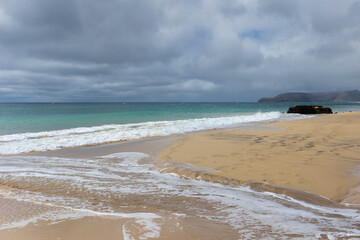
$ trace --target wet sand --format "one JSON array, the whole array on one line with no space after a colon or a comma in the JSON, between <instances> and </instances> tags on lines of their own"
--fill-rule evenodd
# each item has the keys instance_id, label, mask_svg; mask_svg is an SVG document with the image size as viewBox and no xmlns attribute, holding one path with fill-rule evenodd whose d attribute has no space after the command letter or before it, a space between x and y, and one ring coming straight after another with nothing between
<instances>
[{"instance_id":1,"label":"wet sand","mask_svg":"<svg viewBox=\"0 0 360 240\"><path fill-rule=\"evenodd\" d=\"M211 175L228 177L243 182L253 181L295 188L318 194L337 202L360 204L359 190L360 178L360 113L343 113L331 115L324 115L313 118L292 121L267 124L260 130L222 130L186 136L160 154L159 160L179 163L183 163L210 168L216 171L206 173Z\"/></svg>"},{"instance_id":2,"label":"wet sand","mask_svg":"<svg viewBox=\"0 0 360 240\"><path fill-rule=\"evenodd\" d=\"M210 221L206 219L197 217L179 217L165 213L161 214L162 219L158 220L162 223L161 231L157 232L155 227L147 229L139 219L123 217L124 218L104 216L88 216L76 219L67 219L55 222L49 221L39 221L31 223L24 227L0 230L0 239L3 240L96 240L102 239L107 240L112 240L149 239L168 239L172 240L191 239L201 239L205 240L218 239L238 239L237 233L228 225ZM33 208L32 203L0 198L1 207L11 207L18 211L15 216L22 216L27 213L32 214L29 210Z\"/></svg>"},{"instance_id":3,"label":"wet sand","mask_svg":"<svg viewBox=\"0 0 360 240\"><path fill-rule=\"evenodd\" d=\"M42 152L35 152L20 154L26 156L42 156L51 157L74 158L93 158L99 156L107 155L120 152L141 152L153 156L157 156L166 148L174 144L177 140L181 139L181 135L170 135L172 136L160 137L156 137L144 139L133 141L121 142L108 144L104 144L92 146L77 147L73 148L68 148L57 150Z\"/></svg>"},{"instance_id":4,"label":"wet sand","mask_svg":"<svg viewBox=\"0 0 360 240\"><path fill-rule=\"evenodd\" d=\"M196 173L193 178L206 175L221 177L218 182L227 179L229 183L254 181L250 185L254 187L258 186L262 189L276 192L280 189L289 196L292 192L307 197L320 205L342 208L341 204L331 204L316 197L313 193L319 194L337 202L359 203L359 186L360 142L360 113L346 113L296 121L273 123L258 127L211 131L189 135L154 138L137 141L43 152L38 152L21 155L85 159L120 152L142 152L155 157L159 156L159 162L169 161L179 163ZM24 227L0 230L0 239L14 240L21 239L87 239L91 240L100 239L152 239L144 229L135 218L116 218L105 216L87 216L76 219L68 219L56 222L40 221L28 224ZM241 239L238 233L229 225L225 223L214 222L204 218L195 216L180 217L172 214L173 211L155 207L146 210L161 215L163 224L159 235L153 238L161 239ZM18 201L13 199L5 199L0 197L0 213L4 212L8 213L9 206L14 209L12 217L20 217L38 211L48 211L48 206L39 206L35 203ZM144 212L144 208L141 207L130 212ZM262 237L262 232L258 231L254 236ZM291 187L283 188L267 184ZM311 192L308 196L303 190ZM181 168L171 170L176 172ZM301 190L292 189L292 186ZM351 191L350 196L345 197ZM264 182L266 187L262 186Z\"/></svg>"},{"instance_id":5,"label":"wet sand","mask_svg":"<svg viewBox=\"0 0 360 240\"><path fill-rule=\"evenodd\" d=\"M45 240L54 239L58 240L63 239L70 240L127 239L169 239L173 240L184 239L220 239L224 237L227 239L238 239L238 233L229 225L225 223L221 224L200 217L192 216L177 216L169 212L159 209L146 209L149 211L154 211L162 217L162 225L161 230L158 236L151 237L151 229L144 231L144 227L139 224L138 219L134 218L101 216L90 216L80 217L76 219L65 219L58 221L39 221L15 228L0 230L0 239L13 240ZM173 144L182 137L178 135L164 137L157 137L135 141L124 142L94 146L72 148L43 152L36 152L21 154L21 156L30 156L53 157L77 159L89 159L105 155L122 152L142 152L154 157L158 156L162 151ZM40 213L46 213L54 210L53 207L25 201L25 202L12 199L2 198L0 194L0 222L10 218L21 219L25 216L31 216ZM137 209L132 209L131 213L144 212L144 206ZM8 186L0 186L4 189Z\"/></svg>"}]
</instances>

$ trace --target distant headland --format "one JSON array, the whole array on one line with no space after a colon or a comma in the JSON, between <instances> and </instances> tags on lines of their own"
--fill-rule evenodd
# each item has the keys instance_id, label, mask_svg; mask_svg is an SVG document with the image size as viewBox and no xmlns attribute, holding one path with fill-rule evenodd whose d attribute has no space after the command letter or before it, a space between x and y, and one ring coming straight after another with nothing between
<instances>
[{"instance_id":1,"label":"distant headland","mask_svg":"<svg viewBox=\"0 0 360 240\"><path fill-rule=\"evenodd\" d=\"M260 102L360 102L360 91L358 90L353 90L349 91L327 92L306 93L302 92L292 92L280 94L274 97L266 98L262 98L257 101Z\"/></svg>"}]
</instances>

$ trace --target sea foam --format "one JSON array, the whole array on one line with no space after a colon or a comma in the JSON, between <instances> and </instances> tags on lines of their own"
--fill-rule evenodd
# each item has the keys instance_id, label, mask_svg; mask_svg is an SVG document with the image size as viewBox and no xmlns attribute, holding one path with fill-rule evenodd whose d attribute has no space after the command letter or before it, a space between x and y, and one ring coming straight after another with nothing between
<instances>
[{"instance_id":1,"label":"sea foam","mask_svg":"<svg viewBox=\"0 0 360 240\"><path fill-rule=\"evenodd\" d=\"M190 119L185 120L167 121L146 122L131 124L125 124L121 125L117 124L89 127L74 128L61 130L31 133L26 133L6 135L0 136L0 154L6 155L9 154L15 154L34 151L45 151L73 147L121 141L133 140L150 137L161 136L198 131L209 129L232 127L251 122L278 121L302 118L305 116L285 114L278 112L267 112L265 113L257 113L249 115L232 116L212 118Z\"/></svg>"},{"instance_id":2,"label":"sea foam","mask_svg":"<svg viewBox=\"0 0 360 240\"><path fill-rule=\"evenodd\" d=\"M0 157L0 183L10 187L5 189L0 189L0 196L39 205L43 208L48 207L55 207L46 213L24 215L23 219L10 219L4 214L12 215L12 209L7 206L2 213L6 222L0 224L0 229L8 229L25 226L30 223L35 223L39 221L58 221L62 219L74 219L86 216L98 216L134 219L123 226L123 239L134 239L131 233L131 227L135 224L142 234L138 239L147 239L158 238L161 230L172 225L166 225L169 219L162 213L171 213L171 217L197 217L210 220L222 224L228 224L239 233L240 239L289 239L292 235L302 239L316 239L320 238L341 239L351 236L358 237L360 233L358 226L360 218L359 210L355 209L332 208L303 202L281 194L255 191L248 187L227 185L216 183L183 178L173 174L160 174L151 163L143 163L144 159L152 156L137 152L123 152L91 159L76 159L30 156L14 156ZM138 212L139 206L147 212Z\"/></svg>"}]
</instances>

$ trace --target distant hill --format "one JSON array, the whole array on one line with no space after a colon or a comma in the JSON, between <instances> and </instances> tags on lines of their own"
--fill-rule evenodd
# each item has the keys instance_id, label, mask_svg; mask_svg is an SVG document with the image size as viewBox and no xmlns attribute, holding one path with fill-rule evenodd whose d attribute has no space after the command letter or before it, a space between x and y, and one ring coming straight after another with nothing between
<instances>
[{"instance_id":1,"label":"distant hill","mask_svg":"<svg viewBox=\"0 0 360 240\"><path fill-rule=\"evenodd\" d=\"M293 92L280 94L274 97L266 98L262 98L257 101L260 102L360 102L360 91L358 90L350 90L352 91L330 92L305 93L299 92Z\"/></svg>"}]
</instances>

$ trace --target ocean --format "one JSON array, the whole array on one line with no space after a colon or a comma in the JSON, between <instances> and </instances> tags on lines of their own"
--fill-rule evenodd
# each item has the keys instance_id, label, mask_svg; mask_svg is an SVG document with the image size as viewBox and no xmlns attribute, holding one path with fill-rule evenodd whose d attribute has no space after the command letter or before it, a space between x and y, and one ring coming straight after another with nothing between
<instances>
[{"instance_id":1,"label":"ocean","mask_svg":"<svg viewBox=\"0 0 360 240\"><path fill-rule=\"evenodd\" d=\"M29 226L35 229L32 233L37 232L37 227L46 225L49 229L61 222L87 218L121 221L121 227L115 230L120 239L320 239L347 239L360 237L359 210L355 208L333 207L329 205L307 202L279 193L256 189L251 187L203 181L200 177L192 179L166 171L156 164L156 156L142 149L129 151L131 145L149 144L151 150L158 142L151 140L116 145L117 153L71 158L60 154L55 156L30 154L10 155L38 151L45 151L72 147L179 134L218 128L232 128L274 121L282 121L312 117L295 114L284 114L289 107L300 103L115 103L46 103L22 104L0 104L0 199L0 234L14 234ZM360 111L360 103L320 103L336 112ZM41 236L53 236L43 239L67 239L67 230L58 232L48 230ZM70 225L73 231L76 225ZM86 148L82 151L91 151Z\"/></svg>"},{"instance_id":2,"label":"ocean","mask_svg":"<svg viewBox=\"0 0 360 240\"><path fill-rule=\"evenodd\" d=\"M294 106L294 103L1 103L0 108L0 154L14 154L35 151L44 151L72 147L138 139L142 138L175 134L218 128L233 127L248 123L289 120L303 117L298 115L284 114L290 106ZM360 111L360 103L297 103L295 104L320 104L332 108L334 112Z\"/></svg>"}]
</instances>

